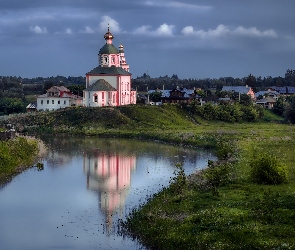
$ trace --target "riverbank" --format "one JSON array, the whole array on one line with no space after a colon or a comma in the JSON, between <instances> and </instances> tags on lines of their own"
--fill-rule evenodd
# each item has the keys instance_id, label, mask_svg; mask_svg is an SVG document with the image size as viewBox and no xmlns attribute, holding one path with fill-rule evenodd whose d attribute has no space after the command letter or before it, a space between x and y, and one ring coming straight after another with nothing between
<instances>
[{"instance_id":1,"label":"riverbank","mask_svg":"<svg viewBox=\"0 0 295 250\"><path fill-rule=\"evenodd\" d=\"M293 142L295 135L294 126L283 124L273 124L262 123L258 124L244 124L244 129L237 125L226 125L227 129L223 128L222 138L235 148L239 148L236 160L230 163L225 162L227 168L221 168L215 173L205 172L199 173L183 182L180 174L176 179L177 191L174 184L155 195L146 203L133 210L128 219L122 222L122 233L137 239L150 249L294 249L295 243L295 230L294 226L295 212L295 158L294 153L295 147ZM282 165L286 166L288 174L288 181L279 185L259 184L253 182L250 175L251 163L262 154L268 157L275 157ZM219 185L216 190L208 185L208 178Z\"/></svg>"},{"instance_id":2,"label":"riverbank","mask_svg":"<svg viewBox=\"0 0 295 250\"><path fill-rule=\"evenodd\" d=\"M4 141L0 141L0 150L1 154L0 161L0 186L4 185L9 182L10 182L12 178L38 163L38 161L42 159L46 153L46 148L43 142L33 137L25 136L18 136L13 139Z\"/></svg>"},{"instance_id":3,"label":"riverbank","mask_svg":"<svg viewBox=\"0 0 295 250\"><path fill-rule=\"evenodd\" d=\"M154 140L181 145L218 149L218 143L224 145L221 155L229 155L236 151L228 152L228 148L239 149L234 161L225 162L226 166L222 167L216 172L207 173L208 176L196 175L198 182L195 178L184 179L179 165L179 173L175 176L176 184L155 195L149 201L133 211L128 220L124 222L124 233L136 238L151 249L292 249L295 245L295 230L293 224L295 217L295 159L294 152L295 126L280 123L280 118L271 114L267 110L267 119L252 123L240 123L210 122L186 112L180 106L170 105L161 107L141 106L132 106L116 108L89 109L77 108L52 112L43 112L11 118L10 122L23 132L56 133L62 133L86 136L97 136L128 137L132 138ZM250 163L261 154L276 157L281 163L285 165L288 172L288 182L278 185L255 184L250 177ZM199 184L208 184L204 178L211 178L211 186ZM221 181L217 178L221 176L225 176Z\"/></svg>"}]
</instances>

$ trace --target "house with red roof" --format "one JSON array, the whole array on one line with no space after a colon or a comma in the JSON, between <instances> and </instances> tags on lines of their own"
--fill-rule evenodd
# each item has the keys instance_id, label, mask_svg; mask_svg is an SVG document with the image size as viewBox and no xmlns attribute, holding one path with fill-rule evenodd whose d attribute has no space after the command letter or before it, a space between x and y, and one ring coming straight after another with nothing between
<instances>
[{"instance_id":1,"label":"house with red roof","mask_svg":"<svg viewBox=\"0 0 295 250\"><path fill-rule=\"evenodd\" d=\"M73 106L82 106L83 100L83 98L79 96L75 95L67 88L63 86L54 86L49 89L48 89L46 93L37 97L37 109L38 111L43 110L55 110L63 108L65 108Z\"/></svg>"}]
</instances>

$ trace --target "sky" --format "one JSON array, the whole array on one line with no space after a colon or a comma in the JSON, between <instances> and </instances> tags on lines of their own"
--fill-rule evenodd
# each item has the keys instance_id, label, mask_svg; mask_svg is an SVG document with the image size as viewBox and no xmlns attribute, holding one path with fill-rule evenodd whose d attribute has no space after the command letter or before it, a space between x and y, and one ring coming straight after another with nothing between
<instances>
[{"instance_id":1,"label":"sky","mask_svg":"<svg viewBox=\"0 0 295 250\"><path fill-rule=\"evenodd\" d=\"M229 0L184 0L179 1L157 0L41 0L0 0L0 76L36 77L65 76L83 76L98 65L98 51L105 43L103 36L106 32L109 23L111 32L114 36L113 44L118 48L121 42L124 46L125 54L133 79L146 73L153 77L177 74L180 79L194 78L198 79L226 77L230 76L242 78L250 75L268 77L284 76L287 69L295 69L295 0L249 0L245 1Z\"/></svg>"}]
</instances>

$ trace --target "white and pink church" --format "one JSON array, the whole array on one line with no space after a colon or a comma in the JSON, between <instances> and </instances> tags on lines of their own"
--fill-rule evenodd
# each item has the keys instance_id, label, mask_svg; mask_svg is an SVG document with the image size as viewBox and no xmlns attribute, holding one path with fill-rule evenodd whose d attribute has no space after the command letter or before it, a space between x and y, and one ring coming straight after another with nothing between
<instances>
[{"instance_id":1,"label":"white and pink church","mask_svg":"<svg viewBox=\"0 0 295 250\"><path fill-rule=\"evenodd\" d=\"M136 91L131 88L131 74L129 71L129 66L126 62L123 45L121 43L118 50L112 43L114 37L108 28L107 32L104 36L105 42L104 46L100 49L98 56L98 66L87 73L86 74L86 88L83 92L83 106L90 107L115 106L127 105L132 104L136 104Z\"/></svg>"}]
</instances>

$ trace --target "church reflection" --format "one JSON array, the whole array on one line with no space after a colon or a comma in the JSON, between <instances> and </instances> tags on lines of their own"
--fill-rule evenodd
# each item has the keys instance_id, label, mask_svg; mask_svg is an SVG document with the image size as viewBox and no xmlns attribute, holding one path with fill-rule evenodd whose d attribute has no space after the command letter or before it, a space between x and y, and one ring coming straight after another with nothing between
<instances>
[{"instance_id":1,"label":"church reflection","mask_svg":"<svg viewBox=\"0 0 295 250\"><path fill-rule=\"evenodd\" d=\"M136 163L136 156L128 156L115 153L94 152L93 154L85 154L84 157L83 169L87 177L87 188L94 191L98 193L100 201L100 207L106 217L106 222L109 227L113 221L111 219L114 212L119 212L123 210L128 192L131 182L131 172L135 169Z\"/></svg>"}]
</instances>

